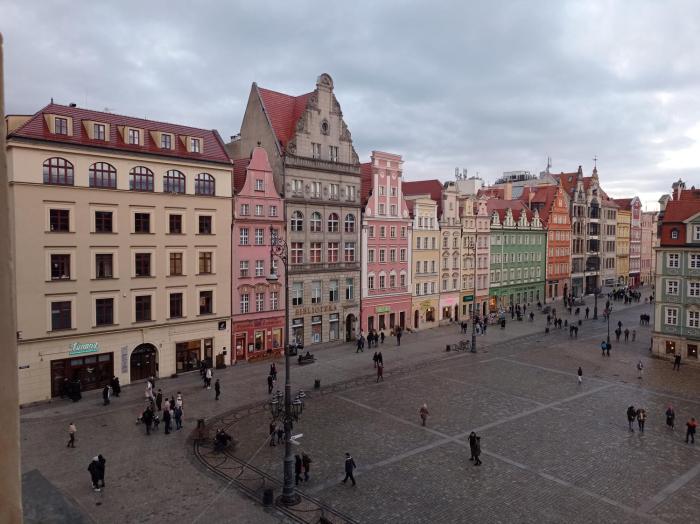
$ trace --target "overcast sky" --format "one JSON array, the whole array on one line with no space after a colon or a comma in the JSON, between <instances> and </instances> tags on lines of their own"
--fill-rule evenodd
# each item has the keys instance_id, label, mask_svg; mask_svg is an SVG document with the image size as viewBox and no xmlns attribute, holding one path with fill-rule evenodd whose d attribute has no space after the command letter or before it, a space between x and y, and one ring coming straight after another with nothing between
<instances>
[{"instance_id":1,"label":"overcast sky","mask_svg":"<svg viewBox=\"0 0 700 524\"><path fill-rule=\"evenodd\" d=\"M580 163L589 175L596 155L603 188L614 198L637 194L650 209L677 177L700 186L700 4L697 0L563 1L345 1L191 1L0 0L0 26L5 42L6 105L8 113L34 113L54 97L54 101L218 130L225 139L238 131L251 83L294 95L311 91L320 72L333 76L336 94L362 161L374 148L404 155L406 179L452 178L457 165L491 182L505 170L527 170L539 174L551 155L553 172L574 171Z\"/></svg>"}]
</instances>

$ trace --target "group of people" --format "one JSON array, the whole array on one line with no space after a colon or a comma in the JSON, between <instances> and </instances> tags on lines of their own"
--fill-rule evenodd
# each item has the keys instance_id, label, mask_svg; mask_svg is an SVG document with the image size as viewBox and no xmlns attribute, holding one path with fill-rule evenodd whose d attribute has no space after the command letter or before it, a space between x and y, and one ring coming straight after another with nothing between
<instances>
[{"instance_id":1,"label":"group of people","mask_svg":"<svg viewBox=\"0 0 700 524\"><path fill-rule=\"evenodd\" d=\"M203 381L203 387L207 389L211 389L211 385L213 374L213 368L207 364L206 360L202 360L200 364L200 375Z\"/></svg>"},{"instance_id":2,"label":"group of people","mask_svg":"<svg viewBox=\"0 0 700 524\"><path fill-rule=\"evenodd\" d=\"M302 452L301 456L298 454L295 455L295 484L298 485L301 480L308 482L310 478L309 472L310 470L310 465L312 461L306 453ZM304 476L302 480L302 477L302 469Z\"/></svg>"},{"instance_id":3,"label":"group of people","mask_svg":"<svg viewBox=\"0 0 700 524\"><path fill-rule=\"evenodd\" d=\"M137 422L142 423L146 426L146 434L150 435L151 429L158 430L161 419L157 413L161 413L164 426L164 433L169 434L172 429L172 422L174 421L176 430L182 429L184 413L183 408L183 397L179 390L176 397L171 395L170 399L163 396L161 389L158 389L157 394L153 394L155 383L153 377L147 381L146 392L146 408L137 419Z\"/></svg>"},{"instance_id":4,"label":"group of people","mask_svg":"<svg viewBox=\"0 0 700 524\"><path fill-rule=\"evenodd\" d=\"M368 349L372 348L372 344L376 349L379 344L383 344L385 340L385 335L382 329L378 334L377 330L369 330L367 334L366 339L361 329L357 336L356 343L356 353L364 352L365 343L366 341ZM400 346L403 333L403 329L399 326L392 328L391 334L396 337L397 346Z\"/></svg>"},{"instance_id":5,"label":"group of people","mask_svg":"<svg viewBox=\"0 0 700 524\"><path fill-rule=\"evenodd\" d=\"M118 377L113 376L109 384L105 385L102 392L103 402L105 406L110 404L112 395L119 397L121 392L121 388Z\"/></svg>"},{"instance_id":6,"label":"group of people","mask_svg":"<svg viewBox=\"0 0 700 524\"><path fill-rule=\"evenodd\" d=\"M374 347L377 348L379 343L383 344L385 339L385 335L383 330L379 333L375 330L370 330L367 335L366 339L367 341L367 345L368 349L372 348L372 344L374 344Z\"/></svg>"},{"instance_id":7,"label":"group of people","mask_svg":"<svg viewBox=\"0 0 700 524\"><path fill-rule=\"evenodd\" d=\"M274 361L270 366L270 370L267 379L268 390L268 394L272 393L273 390L276 383L277 377L277 370Z\"/></svg>"},{"instance_id":8,"label":"group of people","mask_svg":"<svg viewBox=\"0 0 700 524\"><path fill-rule=\"evenodd\" d=\"M632 404L628 408L626 413L628 422L629 431L634 433L634 422L637 421L638 429L640 433L644 433L645 423L647 418L647 414L645 408L635 408ZM695 436L698 424L695 417L691 417L686 423L686 431L685 442L694 444ZM667 427L674 431L675 428L675 420L676 416L675 411L672 405L669 405L665 413Z\"/></svg>"}]
</instances>

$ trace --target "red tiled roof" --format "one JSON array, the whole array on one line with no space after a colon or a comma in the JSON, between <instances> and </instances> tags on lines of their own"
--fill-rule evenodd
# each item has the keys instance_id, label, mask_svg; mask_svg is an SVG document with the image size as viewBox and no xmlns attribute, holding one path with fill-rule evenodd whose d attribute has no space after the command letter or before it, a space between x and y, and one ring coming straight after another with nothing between
<instances>
[{"instance_id":1,"label":"red tiled roof","mask_svg":"<svg viewBox=\"0 0 700 524\"><path fill-rule=\"evenodd\" d=\"M477 197L498 198L502 199L504 196L504 187L484 187L479 189L477 193Z\"/></svg>"},{"instance_id":2,"label":"red tiled roof","mask_svg":"<svg viewBox=\"0 0 700 524\"><path fill-rule=\"evenodd\" d=\"M487 208L490 216L493 212L497 212L501 221L503 221L505 217L507 209L511 209L514 221L516 222L520 220L521 213L525 212L528 222L532 220L533 215L521 200L507 200L492 198L487 201Z\"/></svg>"},{"instance_id":3,"label":"red tiled roof","mask_svg":"<svg viewBox=\"0 0 700 524\"><path fill-rule=\"evenodd\" d=\"M631 205L633 198L622 198L618 199L609 199L611 200L615 203L616 203L619 208L626 210L631 210Z\"/></svg>"},{"instance_id":4,"label":"red tiled roof","mask_svg":"<svg viewBox=\"0 0 700 524\"><path fill-rule=\"evenodd\" d=\"M363 206L367 204L370 192L372 189L373 182L372 179L372 166L371 162L370 162L360 164L361 192L360 190L361 198L361 202Z\"/></svg>"},{"instance_id":5,"label":"red tiled roof","mask_svg":"<svg viewBox=\"0 0 700 524\"><path fill-rule=\"evenodd\" d=\"M415 196L428 196L437 203L438 221L442 215L442 193L443 185L439 180L433 179L432 180L412 181L402 181L402 191L404 195Z\"/></svg>"},{"instance_id":6,"label":"red tiled roof","mask_svg":"<svg viewBox=\"0 0 700 524\"><path fill-rule=\"evenodd\" d=\"M405 203L406 203L409 214L410 217L414 217L414 213L415 201L411 199L404 199Z\"/></svg>"},{"instance_id":7,"label":"red tiled roof","mask_svg":"<svg viewBox=\"0 0 700 524\"><path fill-rule=\"evenodd\" d=\"M295 127L297 122L306 109L307 101L312 93L308 93L298 96L293 96L259 87L257 87L263 106L270 120L274 132L283 150L285 149L288 142L295 134Z\"/></svg>"},{"instance_id":8,"label":"red tiled roof","mask_svg":"<svg viewBox=\"0 0 700 524\"><path fill-rule=\"evenodd\" d=\"M250 162L250 158L242 158L240 159L236 159L232 161L233 165L233 176L234 192L237 193L241 191L245 183L247 172L247 167Z\"/></svg>"},{"instance_id":9,"label":"red tiled roof","mask_svg":"<svg viewBox=\"0 0 700 524\"><path fill-rule=\"evenodd\" d=\"M51 103L35 114L25 123L10 134L10 138L15 137L78 145L152 154L168 157L199 160L230 164L230 159L224 148L224 144L217 131L155 121ZM50 132L44 114L72 117L72 136L60 135ZM106 141L90 139L82 121L93 121L110 125L110 139ZM144 146L127 144L119 133L118 126L134 127L143 130L144 138ZM173 141L174 149L162 149L153 140L150 131L170 133L176 136ZM201 153L189 152L180 138L181 136L196 137L202 140Z\"/></svg>"},{"instance_id":10,"label":"red tiled roof","mask_svg":"<svg viewBox=\"0 0 700 524\"><path fill-rule=\"evenodd\" d=\"M526 186L523 188L523 192L519 198L526 206L530 203L543 204L538 210L540 218L545 226L548 224L550 212L557 194L558 186L546 185L541 186ZM530 194L532 194L532 199L530 200Z\"/></svg>"},{"instance_id":11,"label":"red tiled roof","mask_svg":"<svg viewBox=\"0 0 700 524\"><path fill-rule=\"evenodd\" d=\"M678 199L669 200L663 213L663 222L682 222L700 212L700 190L696 189L691 189L687 190L682 190Z\"/></svg>"}]
</instances>

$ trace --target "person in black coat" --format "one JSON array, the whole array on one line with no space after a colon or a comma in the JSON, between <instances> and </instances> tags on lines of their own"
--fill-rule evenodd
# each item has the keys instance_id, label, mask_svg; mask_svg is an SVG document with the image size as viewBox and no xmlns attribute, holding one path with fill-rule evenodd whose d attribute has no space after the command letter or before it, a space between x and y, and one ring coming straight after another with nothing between
<instances>
[{"instance_id":1,"label":"person in black coat","mask_svg":"<svg viewBox=\"0 0 700 524\"><path fill-rule=\"evenodd\" d=\"M149 405L145 410L142 415L142 420L145 425L146 425L146 429L147 435L150 435L151 426L153 422L153 412L150 407Z\"/></svg>"},{"instance_id":2,"label":"person in black coat","mask_svg":"<svg viewBox=\"0 0 700 524\"><path fill-rule=\"evenodd\" d=\"M117 397L121 396L120 395L121 389L120 383L118 377L114 376L111 380L110 382L111 388L112 386L113 394Z\"/></svg>"},{"instance_id":3,"label":"person in black coat","mask_svg":"<svg viewBox=\"0 0 700 524\"><path fill-rule=\"evenodd\" d=\"M480 459L481 451L480 437L476 435L476 441L474 451L474 455L475 459L474 461L474 465L477 466L481 465L482 463Z\"/></svg>"},{"instance_id":4,"label":"person in black coat","mask_svg":"<svg viewBox=\"0 0 700 524\"><path fill-rule=\"evenodd\" d=\"M100 483L102 488L106 487L104 482L106 466L106 460L100 453L98 456L98 466L97 470L98 476L98 488Z\"/></svg>"},{"instance_id":5,"label":"person in black coat","mask_svg":"<svg viewBox=\"0 0 700 524\"><path fill-rule=\"evenodd\" d=\"M353 472L356 467L354 460L349 453L346 453L345 464L345 479L341 482L345 483L348 479L348 478L352 481L352 485L355 486L356 482L353 475Z\"/></svg>"},{"instance_id":6,"label":"person in black coat","mask_svg":"<svg viewBox=\"0 0 700 524\"><path fill-rule=\"evenodd\" d=\"M169 434L171 429L171 422L172 418L170 412L170 410L164 410L163 413L163 420L165 427L164 432L165 434Z\"/></svg>"},{"instance_id":7,"label":"person in black coat","mask_svg":"<svg viewBox=\"0 0 700 524\"><path fill-rule=\"evenodd\" d=\"M302 482L302 476L301 478L302 470L302 462L301 458L297 453L295 456L295 483L297 486L301 480Z\"/></svg>"},{"instance_id":8,"label":"person in black coat","mask_svg":"<svg viewBox=\"0 0 700 524\"><path fill-rule=\"evenodd\" d=\"M220 382L218 378L217 378L215 382L214 388L215 390L215 400L217 400L218 402L220 395L221 391Z\"/></svg>"},{"instance_id":9,"label":"person in black coat","mask_svg":"<svg viewBox=\"0 0 700 524\"><path fill-rule=\"evenodd\" d=\"M103 405L107 406L110 402L109 393L109 386L105 385L102 392L103 401Z\"/></svg>"},{"instance_id":10,"label":"person in black coat","mask_svg":"<svg viewBox=\"0 0 700 524\"><path fill-rule=\"evenodd\" d=\"M267 379L268 389L268 394L272 393L273 387L273 379L272 375L268 375Z\"/></svg>"},{"instance_id":11,"label":"person in black coat","mask_svg":"<svg viewBox=\"0 0 700 524\"><path fill-rule=\"evenodd\" d=\"M99 456L95 456L92 460L87 468L90 474L93 488L94 491L100 491L99 485L100 473L100 467Z\"/></svg>"},{"instance_id":12,"label":"person in black coat","mask_svg":"<svg viewBox=\"0 0 700 524\"><path fill-rule=\"evenodd\" d=\"M470 434L468 439L469 443L470 451L471 455L469 461L473 461L475 457L476 441L476 436L475 432L472 431Z\"/></svg>"}]
</instances>

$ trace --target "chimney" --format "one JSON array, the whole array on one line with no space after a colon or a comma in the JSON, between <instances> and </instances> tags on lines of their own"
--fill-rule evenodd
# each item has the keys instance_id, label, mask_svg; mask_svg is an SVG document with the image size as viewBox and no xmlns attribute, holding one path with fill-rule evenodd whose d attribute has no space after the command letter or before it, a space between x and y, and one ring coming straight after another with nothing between
<instances>
[{"instance_id":1,"label":"chimney","mask_svg":"<svg viewBox=\"0 0 700 524\"><path fill-rule=\"evenodd\" d=\"M532 190L528 191L528 207L531 211L532 209L531 203L534 196L534 195L532 191L530 191Z\"/></svg>"},{"instance_id":2,"label":"chimney","mask_svg":"<svg viewBox=\"0 0 700 524\"><path fill-rule=\"evenodd\" d=\"M512 182L509 181L505 183L504 188L504 197L503 195L504 200L511 200L512 198Z\"/></svg>"}]
</instances>

